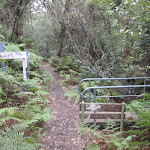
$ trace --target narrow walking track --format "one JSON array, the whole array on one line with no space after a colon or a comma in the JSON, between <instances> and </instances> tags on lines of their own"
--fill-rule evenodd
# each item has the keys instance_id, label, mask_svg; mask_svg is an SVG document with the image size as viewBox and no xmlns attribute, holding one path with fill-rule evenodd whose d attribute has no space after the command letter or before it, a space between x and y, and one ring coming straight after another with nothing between
<instances>
[{"instance_id":1,"label":"narrow walking track","mask_svg":"<svg viewBox=\"0 0 150 150\"><path fill-rule=\"evenodd\" d=\"M50 93L51 95L50 102L48 105L55 114L56 118L53 118L50 123L46 126L47 134L44 141L45 144L44 149L47 150L84 150L85 147L89 141L89 137L84 137L86 138L82 139L78 136L78 132L79 132L76 125L77 124L79 123L79 110L78 105L76 105L72 102L71 101L67 101L65 97L64 96L64 90L61 88L60 83L61 85L61 80L58 75L58 74L53 72L48 62L44 64L44 68L47 72L48 71L54 76L55 80L52 84L51 82L51 88Z\"/></svg>"}]
</instances>

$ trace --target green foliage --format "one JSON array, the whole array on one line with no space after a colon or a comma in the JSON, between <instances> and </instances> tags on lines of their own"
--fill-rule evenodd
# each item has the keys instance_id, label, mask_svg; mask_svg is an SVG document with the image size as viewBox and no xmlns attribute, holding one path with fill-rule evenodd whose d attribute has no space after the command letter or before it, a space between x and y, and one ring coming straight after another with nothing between
<instances>
[{"instance_id":1,"label":"green foliage","mask_svg":"<svg viewBox=\"0 0 150 150\"><path fill-rule=\"evenodd\" d=\"M37 55L32 52L30 52L31 51L33 50L29 50L29 51L30 59L30 70L36 70L36 71L38 70L39 71L42 67L43 62L43 58L42 57ZM10 68L9 69L10 69L10 73L14 75L15 73L17 77L19 75L15 72L17 72L21 73L22 71L22 59L14 59L12 60L7 60L7 64ZM4 41L4 46L5 52L16 52L25 51L26 45L27 44L22 43L22 44L6 43ZM8 69L6 69L7 73L8 71Z\"/></svg>"},{"instance_id":2,"label":"green foliage","mask_svg":"<svg viewBox=\"0 0 150 150\"><path fill-rule=\"evenodd\" d=\"M60 62L60 58L57 56L55 55L49 59L49 63L54 67L57 67Z\"/></svg>"},{"instance_id":3,"label":"green foliage","mask_svg":"<svg viewBox=\"0 0 150 150\"><path fill-rule=\"evenodd\" d=\"M78 92L76 85L75 87L70 90L71 91L66 92L64 96L67 97L67 100L74 100L76 105L78 103L80 102L80 96Z\"/></svg>"},{"instance_id":4,"label":"green foliage","mask_svg":"<svg viewBox=\"0 0 150 150\"><path fill-rule=\"evenodd\" d=\"M25 14L27 6L30 1L20 1L20 2L12 0L11 1L3 0L0 4L0 22L3 26L3 31L2 29L3 35L4 33L7 38L7 42L9 38L9 40L17 42L17 40L20 34L21 36L22 34L22 29L25 16L24 14Z\"/></svg>"},{"instance_id":5,"label":"green foliage","mask_svg":"<svg viewBox=\"0 0 150 150\"><path fill-rule=\"evenodd\" d=\"M17 149L24 150L31 149L36 149L40 140L42 137L43 128L43 123L48 123L53 116L51 111L46 105L48 101L47 98L50 93L45 90L49 89L49 84L47 83L53 80L51 74L44 72L42 64L43 62L43 58L31 52L30 53L30 68L34 71L30 71L30 75L31 79L29 79L25 82L22 81L22 64L21 60L10 60L6 62L6 72L0 72L0 104L1 102L0 109L0 126L1 130L0 143L0 149L6 149L13 150ZM5 43L4 46L6 51L21 51L25 49L25 44L18 44L18 45L11 43ZM28 88L28 92L24 92L24 87L26 84ZM19 126L24 126L24 128L20 129Z\"/></svg>"},{"instance_id":6,"label":"green foliage","mask_svg":"<svg viewBox=\"0 0 150 150\"><path fill-rule=\"evenodd\" d=\"M61 58L57 56L53 56L49 61L51 65L55 67L57 71L63 71L61 70L66 71L67 71L73 74L77 74L81 72L82 72L81 65L80 67L80 62L78 62L74 56L69 56L63 57Z\"/></svg>"},{"instance_id":7,"label":"green foliage","mask_svg":"<svg viewBox=\"0 0 150 150\"><path fill-rule=\"evenodd\" d=\"M95 148L99 149L104 147L104 149L109 149L107 150L111 149L109 150L116 148L114 149L120 150L124 150L125 148L129 148L130 146L130 142L132 141L132 137L136 137L134 135L126 137L119 138L119 135L122 133L118 131L118 127L116 127L116 123L111 120L108 119L106 122L106 128L100 131L97 130L98 126L97 127L93 129L93 126L89 127L85 126L82 130L83 130L85 134L89 134L93 135L93 143L91 143L86 147L90 149L88 150L93 150ZM102 143L100 142L99 144L99 141L103 141ZM103 142L104 144L104 145L102 144Z\"/></svg>"},{"instance_id":8,"label":"green foliage","mask_svg":"<svg viewBox=\"0 0 150 150\"><path fill-rule=\"evenodd\" d=\"M0 40L5 40L5 37L4 36L0 34Z\"/></svg>"},{"instance_id":9,"label":"green foliage","mask_svg":"<svg viewBox=\"0 0 150 150\"><path fill-rule=\"evenodd\" d=\"M135 100L131 102L131 103L128 107L132 113L137 114L140 119L127 131L122 132L124 133L119 132L119 127L117 127L115 122L112 122L112 120L107 120L106 123L105 129L98 131L97 128L93 129L93 126L89 127L85 126L82 130L85 134L89 134L93 135L93 142L88 144L87 148L90 150L98 148L100 144L100 148L103 149L114 149L121 150L128 149L133 150L136 148L134 147L141 149L148 148L150 147L149 140L150 136L149 135L150 118L149 116L150 112L149 105L150 107L150 102L142 99L143 100L138 99L140 100ZM150 94L148 93L142 95L146 97L144 98L149 100ZM120 134L124 134L123 135L120 139Z\"/></svg>"},{"instance_id":10,"label":"green foliage","mask_svg":"<svg viewBox=\"0 0 150 150\"><path fill-rule=\"evenodd\" d=\"M101 150L100 145L98 145L94 143L93 144L89 144L87 147L87 150Z\"/></svg>"},{"instance_id":11,"label":"green foliage","mask_svg":"<svg viewBox=\"0 0 150 150\"><path fill-rule=\"evenodd\" d=\"M62 58L58 67L57 68L58 71L63 70L68 70L69 66L70 64L71 66L70 60L71 62L71 58L67 57L63 57L65 58Z\"/></svg>"},{"instance_id":12,"label":"green foliage","mask_svg":"<svg viewBox=\"0 0 150 150\"><path fill-rule=\"evenodd\" d=\"M28 38L23 36L19 36L18 39L18 43L25 43L27 48L35 48L35 45L33 39L32 39L28 37ZM34 49L34 52L39 51L37 50L35 51Z\"/></svg>"},{"instance_id":13,"label":"green foliage","mask_svg":"<svg viewBox=\"0 0 150 150\"><path fill-rule=\"evenodd\" d=\"M18 42L26 44L21 44L5 43L5 47L6 51L23 51L27 47L33 46L33 38L35 42L35 46L39 48L39 53L46 57L53 56L50 60L51 64L55 67L55 71L58 71L63 79L63 85L74 84L78 83L79 77L83 78L92 77L116 77L149 76L150 56L149 48L150 46L150 33L149 29L150 21L150 2L141 0L126 0L122 1L118 0L99 0L75 1L69 4L69 11L63 14L64 4L59 1L49 3L48 12L36 13L30 18L26 24L25 31L26 37L22 36L19 38ZM21 60L10 60L6 61L6 74L0 73L0 103L2 107L7 106L8 110L5 110L2 115L2 119L7 121L11 118L21 119L28 122L30 125L42 120L41 115L44 119L43 113L47 116L45 106L47 99L47 93L44 89L49 86L47 83L49 79L44 76L41 68L43 60L43 58L33 54L34 50L30 50L30 69L31 79L27 81L28 89L27 93L22 92L25 84L22 83L22 66ZM149 111L145 110L144 106L147 102L136 101L138 102L133 102L132 108L141 119L134 127L139 129L132 131L131 136L132 136L135 131L137 138L140 138L139 143L135 142L130 142L131 138L116 139L118 135L114 133L110 136L111 145L122 149L122 146L128 147L129 142L133 149L135 145L145 145L148 143ZM13 35L11 30L15 21L15 14L9 14L12 12L16 12L16 9L22 9L26 7L20 7L18 3L4 0L3 2L0 2L0 40L8 40L11 35ZM61 30L61 25L63 19L65 26L62 53L65 56L61 58L55 56L58 44L59 38L62 35ZM107 90L98 90L96 95L117 95L121 92L126 93L125 89L121 91ZM77 91L72 90L65 94L69 99L73 98L77 102L80 100ZM88 83L83 83L81 86L81 91L88 87ZM91 86L97 86L103 84L93 82ZM7 125L7 123L1 121L2 125ZM13 108L18 106L19 110L13 109ZM105 99L102 99L103 102L109 102ZM19 22L23 25L20 19ZM85 94L88 98L88 93ZM32 38L25 38L28 36ZM95 145L90 146L94 147Z\"/></svg>"},{"instance_id":14,"label":"green foliage","mask_svg":"<svg viewBox=\"0 0 150 150\"><path fill-rule=\"evenodd\" d=\"M120 95L126 92L126 90L121 90L121 91L114 89L97 89L96 92L96 96L115 96ZM91 81L91 87L106 86L118 86L123 84L119 81L94 81L95 80ZM97 98L96 101L98 103L104 102L105 103L109 102L113 102L117 101L117 99L111 98ZM85 81L80 84L80 89L81 93L87 88L89 87L89 81ZM88 89L85 93L86 98L87 96L87 101L89 101L89 92ZM91 90L91 96L94 96L94 90ZM125 98L120 99L123 101L124 99ZM94 101L92 98L92 102Z\"/></svg>"},{"instance_id":15,"label":"green foliage","mask_svg":"<svg viewBox=\"0 0 150 150\"><path fill-rule=\"evenodd\" d=\"M33 53L29 53L30 57L30 70L38 70L42 68L43 62L43 58L42 57L37 55Z\"/></svg>"},{"instance_id":16,"label":"green foliage","mask_svg":"<svg viewBox=\"0 0 150 150\"><path fill-rule=\"evenodd\" d=\"M115 128L116 124L110 120L108 120L107 125L107 127L102 131L110 133L107 135L103 135L103 137L105 140L109 139L109 141L107 141L107 145L108 144L110 149L114 147L115 147L119 150L123 150L125 148L129 148L129 143L132 139L132 136L129 136L125 138L124 137L120 138L119 135L122 134L122 133L117 130L120 128L116 127Z\"/></svg>"},{"instance_id":17,"label":"green foliage","mask_svg":"<svg viewBox=\"0 0 150 150\"><path fill-rule=\"evenodd\" d=\"M56 48L56 41L55 36L53 32L53 30L56 26L56 23L55 26L50 18L48 13L44 12L43 13L39 13L33 14L32 21L32 26L31 28L31 24L26 23L24 28L25 32L25 36L28 38L22 38L22 41L26 43L27 43L27 47L29 45L34 45L34 48L37 48L39 50L39 54L45 58L49 58L51 56L55 55L54 52ZM37 11L39 11L39 7L43 6L41 5L40 4ZM34 41L34 44L30 42L30 41ZM29 17L29 22L31 21ZM33 40L30 40L29 42L29 38ZM35 9L35 8L36 7L32 8ZM30 15L32 15L31 13ZM34 29L34 33L33 31Z\"/></svg>"},{"instance_id":18,"label":"green foliage","mask_svg":"<svg viewBox=\"0 0 150 150\"><path fill-rule=\"evenodd\" d=\"M18 125L12 126L12 129L8 128L5 128L6 131L1 133L0 138L0 150L18 150L16 149L23 150L34 150L39 146L38 144L28 143L27 141L29 137L25 136L24 130L25 132L25 130L28 126L24 124L22 124Z\"/></svg>"},{"instance_id":19,"label":"green foliage","mask_svg":"<svg viewBox=\"0 0 150 150\"><path fill-rule=\"evenodd\" d=\"M44 71L42 74L42 82L45 86L45 89L46 87L49 92L50 90L50 82L55 82L55 80L52 74L48 71Z\"/></svg>"},{"instance_id":20,"label":"green foliage","mask_svg":"<svg viewBox=\"0 0 150 150\"><path fill-rule=\"evenodd\" d=\"M131 102L129 106L131 112L132 112L137 115L140 119L136 122L134 126L132 126L131 130L130 130L126 133L129 133L131 135L135 134L138 140L139 138L138 142L136 141L131 142L130 145L133 149L136 146L143 146L141 147L145 148L150 146L149 141L150 136L149 134L150 130L149 126L150 128L150 118L149 113L150 115L150 108L149 110L150 103L148 99L148 101L140 100L135 100ZM149 100L150 94L144 94L144 96L148 97Z\"/></svg>"},{"instance_id":21,"label":"green foliage","mask_svg":"<svg viewBox=\"0 0 150 150\"><path fill-rule=\"evenodd\" d=\"M18 92L22 91L21 85L24 85L22 84L17 80L19 79L17 79L13 76L12 75L8 75L8 74L4 72L0 72L0 79L1 77L0 84L1 84L0 89L1 89L0 96L1 102L8 102L8 104L11 100L11 97L10 99L9 94L12 94L14 92Z\"/></svg>"},{"instance_id":22,"label":"green foliage","mask_svg":"<svg viewBox=\"0 0 150 150\"><path fill-rule=\"evenodd\" d=\"M5 39L5 37L1 34L1 30L0 33L0 41L6 40ZM0 22L0 30L4 29L3 28L3 27Z\"/></svg>"},{"instance_id":23,"label":"green foliage","mask_svg":"<svg viewBox=\"0 0 150 150\"><path fill-rule=\"evenodd\" d=\"M59 72L60 76L61 77L65 80L63 80L64 86L65 86L69 84L77 84L79 81L78 75L79 76L81 72L81 68L79 64L79 62L75 61L73 57L72 60L70 56L66 57L68 56L61 58L60 58L56 56L55 56L53 57L49 60L49 61L51 65L55 67L54 70L58 72Z\"/></svg>"}]
</instances>

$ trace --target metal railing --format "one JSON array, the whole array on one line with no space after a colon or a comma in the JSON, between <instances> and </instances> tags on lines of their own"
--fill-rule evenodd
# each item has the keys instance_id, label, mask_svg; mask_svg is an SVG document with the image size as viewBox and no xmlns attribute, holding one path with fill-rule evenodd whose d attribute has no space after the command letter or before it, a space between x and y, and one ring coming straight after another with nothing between
<instances>
[{"instance_id":1,"label":"metal railing","mask_svg":"<svg viewBox=\"0 0 150 150\"><path fill-rule=\"evenodd\" d=\"M102 96L104 95L100 96L97 96L96 94L96 90L99 89L114 89L118 88L116 89L123 88L143 88L143 93L147 92L146 91L146 88L149 87L150 87L150 85L146 85L147 79L150 79L150 77L132 77L130 78L87 78L80 81L79 84L78 90L80 95L81 95L82 101L83 103L85 96L84 96L87 91L89 91L89 102L91 102L91 99L94 98L94 102L96 102L96 98L100 98L115 97L137 97L141 95L115 95L114 95L108 96L110 95L106 96L108 95ZM132 79L140 80L138 79L143 79L144 84L142 85L130 85L114 86L104 86L92 87L91 84L92 81L102 81L117 80L134 80ZM83 82L87 82L88 81L89 83L89 87L85 89L81 92L81 85ZM91 96L91 91L93 90L94 92L94 96Z\"/></svg>"},{"instance_id":2,"label":"metal railing","mask_svg":"<svg viewBox=\"0 0 150 150\"><path fill-rule=\"evenodd\" d=\"M96 94L96 90L99 89L112 89L129 88L143 88L143 93L147 92L146 91L146 88L149 87L150 87L150 85L146 85L147 78L148 79L150 79L150 77L134 77L130 78L87 78L80 81L78 91L79 89L79 93L81 96L81 100L82 104L81 111L81 125L84 125L84 99L88 97L84 96L87 91L89 91L89 101L91 104L91 99L94 98L94 103L96 103L96 98L100 98L113 97L136 97L141 95L114 95L108 96L110 95L106 96L102 95L103 96L97 96ZM135 80L142 79L144 84L142 85L129 85L113 86L104 86L92 87L91 84L92 81L100 81L117 80L131 80L133 79L137 79ZM120 126L120 130L121 132L120 137L122 137L123 125L124 121L124 117L125 103L122 103L121 116ZM81 92L81 86L82 82L86 82L88 81L89 83L89 87L85 89ZM96 125L96 119L94 119L94 125ZM93 91L93 96L91 96L91 91ZM95 112L96 114L96 111Z\"/></svg>"}]
</instances>

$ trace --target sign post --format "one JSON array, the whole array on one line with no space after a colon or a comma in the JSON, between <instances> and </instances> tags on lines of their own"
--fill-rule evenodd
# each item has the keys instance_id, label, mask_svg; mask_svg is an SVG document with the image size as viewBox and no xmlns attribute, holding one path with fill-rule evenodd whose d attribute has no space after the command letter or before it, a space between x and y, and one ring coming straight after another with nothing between
<instances>
[{"instance_id":1,"label":"sign post","mask_svg":"<svg viewBox=\"0 0 150 150\"><path fill-rule=\"evenodd\" d=\"M27 77L26 72L27 65L27 61L26 52L1 52L0 55L2 58L3 59L17 59L21 58L22 59L23 73L23 81L26 81Z\"/></svg>"},{"instance_id":2,"label":"sign post","mask_svg":"<svg viewBox=\"0 0 150 150\"><path fill-rule=\"evenodd\" d=\"M27 49L26 51L26 55L25 64L27 65L26 68L27 68L26 73L26 77L29 78L30 78L29 71L29 54L27 53L29 53ZM25 87L25 92L27 92L27 85L25 85L25 86L24 89Z\"/></svg>"},{"instance_id":3,"label":"sign post","mask_svg":"<svg viewBox=\"0 0 150 150\"><path fill-rule=\"evenodd\" d=\"M30 77L29 70L30 69L29 66L30 68L29 63L30 59L29 55L29 51L27 50L26 49L27 62L27 76L28 80Z\"/></svg>"},{"instance_id":4,"label":"sign post","mask_svg":"<svg viewBox=\"0 0 150 150\"><path fill-rule=\"evenodd\" d=\"M3 42L1 42L0 45L0 53L3 52L4 52ZM5 72L5 61L2 61L2 71Z\"/></svg>"},{"instance_id":5,"label":"sign post","mask_svg":"<svg viewBox=\"0 0 150 150\"><path fill-rule=\"evenodd\" d=\"M25 52L4 52L3 43L0 43L0 57L2 57L2 59L22 59L23 74L23 80L24 82L27 80L27 76L29 79L29 67L28 69L29 65L29 59L28 50ZM2 71L5 71L5 63L3 60L2 67ZM27 86L25 86L25 91L27 91Z\"/></svg>"}]
</instances>

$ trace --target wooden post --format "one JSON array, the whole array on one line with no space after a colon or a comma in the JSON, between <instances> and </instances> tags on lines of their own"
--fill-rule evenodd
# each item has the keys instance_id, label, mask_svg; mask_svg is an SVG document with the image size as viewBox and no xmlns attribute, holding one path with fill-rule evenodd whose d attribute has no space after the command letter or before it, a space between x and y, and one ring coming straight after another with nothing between
<instances>
[{"instance_id":1,"label":"wooden post","mask_svg":"<svg viewBox=\"0 0 150 150\"><path fill-rule=\"evenodd\" d=\"M23 73L23 80L25 83L27 78L26 69L26 58L24 58L22 59ZM24 86L24 91L27 92L27 85Z\"/></svg>"},{"instance_id":2,"label":"wooden post","mask_svg":"<svg viewBox=\"0 0 150 150\"><path fill-rule=\"evenodd\" d=\"M26 61L24 57L22 60L23 72L23 81L26 81L27 77L26 72Z\"/></svg>"},{"instance_id":3,"label":"wooden post","mask_svg":"<svg viewBox=\"0 0 150 150\"><path fill-rule=\"evenodd\" d=\"M24 78L27 78L25 79L30 78L29 73L29 57L28 50L26 50L26 52L25 65L26 65L25 72L26 77ZM26 84L24 88L25 92L27 92L28 91L27 86ZM26 69L27 67L27 71ZM26 80L24 81L26 82ZM23 70L23 72L24 72L24 71Z\"/></svg>"},{"instance_id":4,"label":"wooden post","mask_svg":"<svg viewBox=\"0 0 150 150\"><path fill-rule=\"evenodd\" d=\"M26 50L27 62L27 76L28 80L30 77L29 70L30 70L29 61L30 61L29 58L29 52L30 51Z\"/></svg>"},{"instance_id":5,"label":"wooden post","mask_svg":"<svg viewBox=\"0 0 150 150\"><path fill-rule=\"evenodd\" d=\"M0 52L4 52L3 42L1 42L0 45ZM5 72L5 61L2 61L2 71Z\"/></svg>"}]
</instances>

